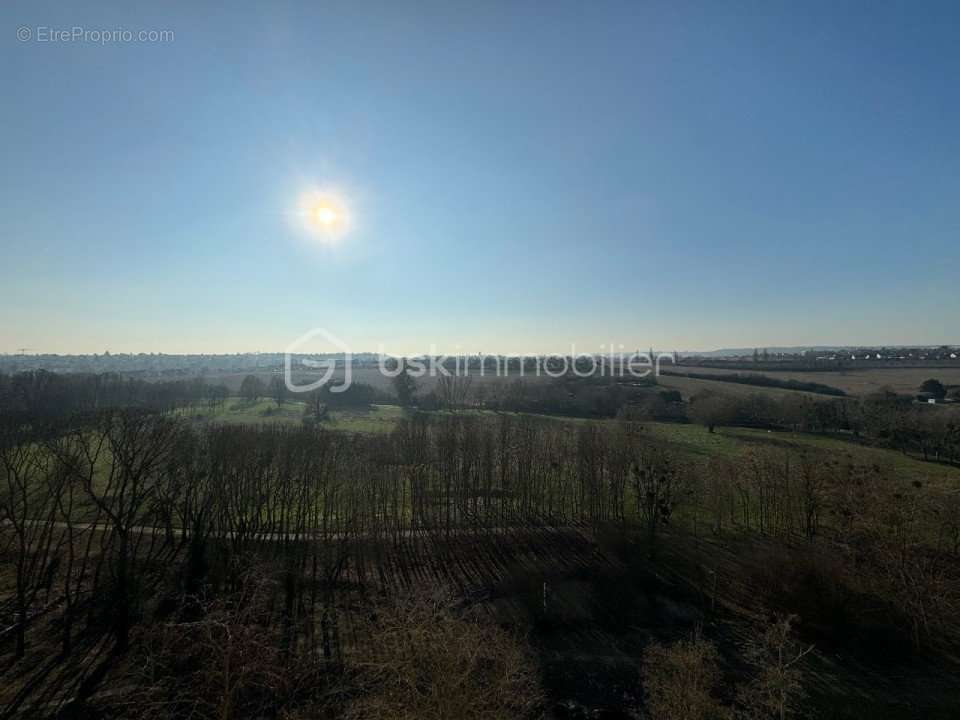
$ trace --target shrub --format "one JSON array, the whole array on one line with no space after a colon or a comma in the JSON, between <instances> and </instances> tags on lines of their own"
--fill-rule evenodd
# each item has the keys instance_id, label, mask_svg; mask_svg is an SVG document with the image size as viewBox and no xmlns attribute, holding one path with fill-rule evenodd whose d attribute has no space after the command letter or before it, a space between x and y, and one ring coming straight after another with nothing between
<instances>
[{"instance_id":1,"label":"shrub","mask_svg":"<svg viewBox=\"0 0 960 720\"><path fill-rule=\"evenodd\" d=\"M721 678L718 653L714 645L696 634L691 638L666 646L656 643L649 646L644 653L644 677L643 682L648 708L654 720L705 720L727 716L725 709L714 695Z\"/></svg>"},{"instance_id":2,"label":"shrub","mask_svg":"<svg viewBox=\"0 0 960 720\"><path fill-rule=\"evenodd\" d=\"M493 720L524 717L541 703L542 697L533 656L524 644L486 618L476 614L458 612L448 598L415 597L378 607L370 628L371 652L354 664L351 682L354 687L344 716L358 720L388 718L400 720L423 720L447 718Z\"/></svg>"}]
</instances>

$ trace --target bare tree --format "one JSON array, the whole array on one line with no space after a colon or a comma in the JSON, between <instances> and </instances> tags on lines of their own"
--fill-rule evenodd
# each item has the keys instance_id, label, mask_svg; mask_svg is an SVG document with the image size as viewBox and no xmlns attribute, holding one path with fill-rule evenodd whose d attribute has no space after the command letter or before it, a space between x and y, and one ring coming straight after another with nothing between
<instances>
[{"instance_id":1,"label":"bare tree","mask_svg":"<svg viewBox=\"0 0 960 720\"><path fill-rule=\"evenodd\" d=\"M797 713L799 702L804 695L802 661L813 649L812 645L804 647L796 637L794 626L798 618L794 615L778 616L761 630L758 636L750 641L745 649L747 658L755 668L754 678L739 689L739 702L745 717L754 720L765 720L773 718L783 720Z\"/></svg>"},{"instance_id":2,"label":"bare tree","mask_svg":"<svg viewBox=\"0 0 960 720\"><path fill-rule=\"evenodd\" d=\"M694 421L706 427L710 433L714 432L716 426L732 424L736 417L736 401L729 396L710 392L703 392L691 398L689 413Z\"/></svg>"},{"instance_id":3,"label":"bare tree","mask_svg":"<svg viewBox=\"0 0 960 720\"><path fill-rule=\"evenodd\" d=\"M657 554L657 540L659 527L668 523L677 505L684 496L685 489L681 469L667 452L652 448L645 451L634 465L632 471L633 482L638 514L646 525L649 557L654 560Z\"/></svg>"},{"instance_id":4,"label":"bare tree","mask_svg":"<svg viewBox=\"0 0 960 720\"><path fill-rule=\"evenodd\" d=\"M457 374L441 375L438 380L437 393L442 408L449 409L459 409L466 405L472 383L472 376Z\"/></svg>"},{"instance_id":5,"label":"bare tree","mask_svg":"<svg viewBox=\"0 0 960 720\"><path fill-rule=\"evenodd\" d=\"M94 486L99 468L100 456L95 444L77 442L77 438L86 439L83 430L68 433L47 442L48 451L55 457L64 478L63 491L57 499L58 507L57 522L62 528L64 554L61 577L63 608L62 613L61 652L64 657L69 656L73 643L73 626L76 619L76 611L80 598L86 589L87 575L92 559L93 543L103 515L96 505L90 506L84 502L86 496L84 488Z\"/></svg>"},{"instance_id":6,"label":"bare tree","mask_svg":"<svg viewBox=\"0 0 960 720\"><path fill-rule=\"evenodd\" d=\"M263 381L255 375L250 374L244 377L240 387L240 395L249 402L255 402L264 395L264 390Z\"/></svg>"},{"instance_id":7,"label":"bare tree","mask_svg":"<svg viewBox=\"0 0 960 720\"><path fill-rule=\"evenodd\" d=\"M398 369L398 373L393 379L393 387L398 399L399 404L404 407L408 407L413 404L415 395L417 390L416 381L411 374L405 359L401 359L397 361L401 365Z\"/></svg>"},{"instance_id":8,"label":"bare tree","mask_svg":"<svg viewBox=\"0 0 960 720\"><path fill-rule=\"evenodd\" d=\"M288 394L286 385L282 377L278 375L273 375L270 380L269 390L271 396L275 401L278 408L282 406Z\"/></svg>"},{"instance_id":9,"label":"bare tree","mask_svg":"<svg viewBox=\"0 0 960 720\"><path fill-rule=\"evenodd\" d=\"M824 475L824 465L823 458L817 455L803 454L799 461L799 488L802 523L804 533L809 541L813 541L819 531L826 492L826 479Z\"/></svg>"},{"instance_id":10,"label":"bare tree","mask_svg":"<svg viewBox=\"0 0 960 720\"><path fill-rule=\"evenodd\" d=\"M106 465L103 472L83 478L85 493L103 517L104 523L101 529L101 545L111 576L111 622L115 635L117 652L125 652L129 642L129 633L138 597L139 565L148 565L165 543L153 530L156 491L178 425L162 416L132 410L105 414L95 429L77 433L77 441L86 444L85 454Z\"/></svg>"},{"instance_id":11,"label":"bare tree","mask_svg":"<svg viewBox=\"0 0 960 720\"><path fill-rule=\"evenodd\" d=\"M14 559L15 585L14 605L15 609L15 658L23 658L26 646L26 631L32 607L40 590L45 588L49 591L56 570L57 552L54 542L57 535L54 522L63 488L64 475L57 470L50 455L25 432L15 426L7 426L0 433L0 471L3 483L0 487L0 527L11 536Z\"/></svg>"}]
</instances>

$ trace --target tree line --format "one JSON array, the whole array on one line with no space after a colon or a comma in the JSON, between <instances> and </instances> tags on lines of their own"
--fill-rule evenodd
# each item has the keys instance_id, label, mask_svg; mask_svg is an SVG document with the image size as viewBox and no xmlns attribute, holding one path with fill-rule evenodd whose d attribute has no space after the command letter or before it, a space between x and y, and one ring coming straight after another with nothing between
<instances>
[{"instance_id":1,"label":"tree line","mask_svg":"<svg viewBox=\"0 0 960 720\"><path fill-rule=\"evenodd\" d=\"M39 369L7 375L0 373L0 408L5 418L19 417L28 422L36 422L39 418L52 419L68 417L109 408L136 407L165 411L199 402L221 403L229 396L226 386L208 384L201 378L152 382L127 377L114 373L93 373L59 374Z\"/></svg>"}]
</instances>

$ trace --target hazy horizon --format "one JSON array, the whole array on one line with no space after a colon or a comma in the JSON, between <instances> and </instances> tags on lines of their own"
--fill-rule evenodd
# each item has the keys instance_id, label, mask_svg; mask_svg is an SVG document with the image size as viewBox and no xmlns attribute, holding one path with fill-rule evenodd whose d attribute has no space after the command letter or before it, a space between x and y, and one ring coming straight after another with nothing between
<instances>
[{"instance_id":1,"label":"hazy horizon","mask_svg":"<svg viewBox=\"0 0 960 720\"><path fill-rule=\"evenodd\" d=\"M788 353L792 352L865 349L918 349L955 348L960 346L953 343L918 344L900 343L860 344L825 344L788 346L766 345L691 349L677 348L671 349L665 348L636 346L631 348L613 348L613 356L649 353L657 354L706 355L728 353L732 355L739 352L749 354L755 351L775 353ZM197 356L222 357L241 355L285 355L285 350L242 350L230 352L123 351L107 349L99 352L35 352L22 348L15 351L0 351L0 357L36 357L48 355L64 357L102 357L106 355L131 356L149 355L175 357ZM489 351L471 351L461 348L449 348L437 347L432 350L406 352L379 352L359 347L349 351L354 358L362 356L405 357L426 357L444 355L450 357L466 357L482 355L486 357L555 356L573 356L570 352L551 351L523 353L496 352L493 348ZM343 355L344 353L325 349L321 346L314 350L292 351L291 356ZM578 354L599 356L611 354L610 347L595 349L576 349Z\"/></svg>"}]
</instances>

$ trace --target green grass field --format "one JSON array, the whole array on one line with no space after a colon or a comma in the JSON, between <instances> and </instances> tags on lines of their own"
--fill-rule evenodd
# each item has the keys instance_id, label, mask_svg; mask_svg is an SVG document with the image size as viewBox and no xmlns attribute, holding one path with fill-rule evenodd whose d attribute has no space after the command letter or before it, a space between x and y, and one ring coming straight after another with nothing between
<instances>
[{"instance_id":1,"label":"green grass field","mask_svg":"<svg viewBox=\"0 0 960 720\"><path fill-rule=\"evenodd\" d=\"M810 372L757 370L758 374L778 379L820 383L839 388L853 396L865 395L888 387L899 393L910 394L917 392L922 382L933 377L940 380L947 386L960 386L960 367L936 368L888 367L884 368L861 368L845 370ZM735 384L661 376L658 383L665 387L675 387L686 395L682 385L686 385L692 390L707 387L719 390ZM719 368L709 368L690 366L680 366L669 370L721 375L737 373L750 374L752 370L740 370L732 371ZM768 391L777 389L743 385L744 389L755 391Z\"/></svg>"},{"instance_id":2,"label":"green grass field","mask_svg":"<svg viewBox=\"0 0 960 720\"><path fill-rule=\"evenodd\" d=\"M657 378L658 387L667 390L678 390L686 400L701 392L709 391L737 397L755 394L763 394L776 398L780 398L787 395L805 395L814 399L825 400L828 396L804 391L780 388L744 384L695 378L691 378L669 375L662 375ZM824 379L815 380L815 382L826 382ZM723 373L714 373L720 375Z\"/></svg>"},{"instance_id":3,"label":"green grass field","mask_svg":"<svg viewBox=\"0 0 960 720\"><path fill-rule=\"evenodd\" d=\"M179 415L201 423L254 425L275 424L290 426L298 426L303 422L305 403L298 401L286 401L278 407L275 401L264 399L254 402L234 397L219 406L198 405L177 411ZM389 432L404 413L401 407L390 405L372 405L368 408L332 410L321 424L325 428L350 432L365 433Z\"/></svg>"},{"instance_id":4,"label":"green grass field","mask_svg":"<svg viewBox=\"0 0 960 720\"><path fill-rule=\"evenodd\" d=\"M372 405L367 409L347 409L330 411L328 419L323 422L322 426L328 429L359 433L387 433L394 429L398 420L404 416L403 408L393 405Z\"/></svg>"},{"instance_id":5,"label":"green grass field","mask_svg":"<svg viewBox=\"0 0 960 720\"><path fill-rule=\"evenodd\" d=\"M845 457L862 464L874 465L892 472L897 478L908 482L919 481L925 484L956 492L960 490L960 468L923 460L894 450L866 446L840 438L809 434L740 428L719 428L711 434L702 426L691 424L644 423L645 433L688 459L708 460L712 457L732 457L750 449L779 448L796 451L809 450L824 452L835 458Z\"/></svg>"},{"instance_id":6,"label":"green grass field","mask_svg":"<svg viewBox=\"0 0 960 720\"><path fill-rule=\"evenodd\" d=\"M253 402L234 397L217 406L197 405L179 410L178 414L196 421L225 424L270 424L299 425L302 421L305 404L298 401L288 401L279 406L272 400L263 399Z\"/></svg>"}]
</instances>

